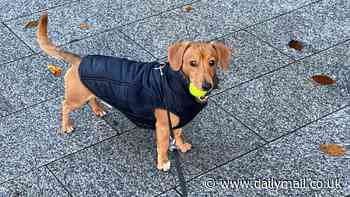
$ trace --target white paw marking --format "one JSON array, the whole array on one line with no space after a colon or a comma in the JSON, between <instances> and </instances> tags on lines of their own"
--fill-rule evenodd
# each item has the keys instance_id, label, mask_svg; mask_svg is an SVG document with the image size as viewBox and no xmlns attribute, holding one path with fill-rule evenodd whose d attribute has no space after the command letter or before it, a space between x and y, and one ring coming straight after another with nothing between
<instances>
[{"instance_id":1,"label":"white paw marking","mask_svg":"<svg viewBox=\"0 0 350 197\"><path fill-rule=\"evenodd\" d=\"M74 130L74 128L75 127L72 126L68 127L65 131L65 133L72 133Z\"/></svg>"},{"instance_id":2,"label":"white paw marking","mask_svg":"<svg viewBox=\"0 0 350 197\"><path fill-rule=\"evenodd\" d=\"M159 171L160 170L163 170L165 172L169 170L170 170L170 161L167 162L162 165L158 166Z\"/></svg>"}]
</instances>

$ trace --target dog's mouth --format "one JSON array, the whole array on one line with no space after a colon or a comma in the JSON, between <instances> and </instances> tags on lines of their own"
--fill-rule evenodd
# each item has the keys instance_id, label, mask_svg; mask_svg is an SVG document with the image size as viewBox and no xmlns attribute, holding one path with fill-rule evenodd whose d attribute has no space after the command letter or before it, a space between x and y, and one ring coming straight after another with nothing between
<instances>
[{"instance_id":1,"label":"dog's mouth","mask_svg":"<svg viewBox=\"0 0 350 197\"><path fill-rule=\"evenodd\" d=\"M208 101L210 93L214 90L216 89L220 89L218 87L219 81L218 77L215 75L213 79L213 83L212 86L213 86L204 96L196 97L195 97L196 99L195 100L200 103L206 103Z\"/></svg>"}]
</instances>

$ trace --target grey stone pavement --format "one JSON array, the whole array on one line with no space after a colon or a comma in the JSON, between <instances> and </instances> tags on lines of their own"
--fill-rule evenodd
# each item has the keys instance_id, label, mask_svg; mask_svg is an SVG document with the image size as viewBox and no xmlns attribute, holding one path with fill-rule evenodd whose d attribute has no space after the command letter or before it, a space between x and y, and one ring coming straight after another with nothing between
<instances>
[{"instance_id":1,"label":"grey stone pavement","mask_svg":"<svg viewBox=\"0 0 350 197\"><path fill-rule=\"evenodd\" d=\"M219 74L220 88L213 93L208 106L199 116L184 129L186 139L193 144L193 149L181 157L190 196L350 196L350 149L345 156L331 157L320 151L319 145L326 143L350 145L350 0L215 0L211 1L169 0L134 0L130 1L96 0L71 1L67 0L0 0L0 196L181 196L175 167L169 172L159 172L155 165L155 153L154 132L137 128L115 109L109 109L109 114L103 119L95 117L87 106L74 113L73 118L77 126L76 132L68 135L60 134L60 110L63 92L62 77L54 77L47 71L47 64L52 63L67 69L67 65L42 53L35 40L36 29L24 29L24 25L28 20L38 19L41 11L49 9L49 35L61 48L81 54L99 54L120 56L138 60L150 61L165 58L167 46L177 40L221 40L234 50L229 72ZM310 78L317 74L327 74L338 82L334 86L317 86ZM304 50L299 52L289 48L287 44L292 38L305 42ZM91 24L93 28L82 30L78 25L83 22ZM190 12L184 12L181 7L190 3L194 9ZM278 187L277 183L287 183Z\"/></svg>"}]
</instances>

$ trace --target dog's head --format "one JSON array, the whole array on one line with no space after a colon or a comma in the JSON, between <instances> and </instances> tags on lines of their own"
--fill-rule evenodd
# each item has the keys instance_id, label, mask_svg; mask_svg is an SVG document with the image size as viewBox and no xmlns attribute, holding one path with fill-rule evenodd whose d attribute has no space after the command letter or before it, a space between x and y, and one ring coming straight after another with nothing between
<instances>
[{"instance_id":1,"label":"dog's head","mask_svg":"<svg viewBox=\"0 0 350 197\"><path fill-rule=\"evenodd\" d=\"M231 50L222 43L218 42L196 42L182 41L171 45L168 49L168 60L172 69L176 71L180 70L184 73L191 83L199 89L209 92L217 85L216 71L218 67L224 70L224 71L228 70L230 62L231 54Z\"/></svg>"}]
</instances>

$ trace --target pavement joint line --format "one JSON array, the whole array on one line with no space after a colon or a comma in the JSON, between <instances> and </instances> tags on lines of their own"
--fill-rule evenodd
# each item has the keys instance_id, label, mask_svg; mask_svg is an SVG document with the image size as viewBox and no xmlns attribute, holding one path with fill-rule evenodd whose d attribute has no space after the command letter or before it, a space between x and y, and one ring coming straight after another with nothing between
<instances>
[{"instance_id":1,"label":"pavement joint line","mask_svg":"<svg viewBox=\"0 0 350 197\"><path fill-rule=\"evenodd\" d=\"M135 44L145 51L150 55L156 60L158 59L157 57L152 54L154 53L152 53L145 48L140 44L126 34L122 31L119 29L116 30L121 33L126 39L126 41L132 41L130 42Z\"/></svg>"},{"instance_id":2,"label":"pavement joint line","mask_svg":"<svg viewBox=\"0 0 350 197\"><path fill-rule=\"evenodd\" d=\"M267 140L258 133L252 129L242 121L238 118L232 113L228 111L223 107L220 105L214 100L211 101L215 104L215 105L221 109L226 113L229 115L245 127L252 133L259 137L260 139L264 141L264 143L266 143L269 141Z\"/></svg>"},{"instance_id":3,"label":"pavement joint line","mask_svg":"<svg viewBox=\"0 0 350 197\"><path fill-rule=\"evenodd\" d=\"M39 53L33 53L31 54L17 58L13 60L6 62L4 62L0 63L0 66L3 66L8 64L13 63L17 61L22 60L26 58L32 57L33 56L41 54Z\"/></svg>"},{"instance_id":4,"label":"pavement joint line","mask_svg":"<svg viewBox=\"0 0 350 197\"><path fill-rule=\"evenodd\" d=\"M4 23L5 23L13 21L19 19L31 16L32 15L38 14L38 13L46 11L53 9L55 9L59 7L63 7L67 5L68 6L69 4L73 4L77 2L80 2L80 0L72 0L72 1L65 3L64 3L50 7L46 8L36 11L26 14L21 15L13 18L7 19L3 21L0 21Z\"/></svg>"},{"instance_id":5,"label":"pavement joint line","mask_svg":"<svg viewBox=\"0 0 350 197\"><path fill-rule=\"evenodd\" d=\"M59 97L52 97L48 98L39 102L35 103L31 105L29 105L23 108L21 108L15 111L13 111L2 116L0 116L0 119L5 118L12 115L19 113L23 111L28 110L34 107L49 101L57 99Z\"/></svg>"},{"instance_id":6,"label":"pavement joint line","mask_svg":"<svg viewBox=\"0 0 350 197\"><path fill-rule=\"evenodd\" d=\"M228 164L233 161L244 157L252 152L256 151L265 147L270 144L283 138L286 137L290 136L294 134L301 129L309 125L321 120L334 114L349 107L350 107L350 104L348 104L344 106L339 108L338 109L331 112L314 120L299 127L295 129L290 132L284 134L266 143L244 153L219 165L215 166L215 167L204 171L186 181L186 183L189 183L195 179L206 174L219 168ZM180 185L177 185L169 190L174 189Z\"/></svg>"},{"instance_id":7,"label":"pavement joint line","mask_svg":"<svg viewBox=\"0 0 350 197\"><path fill-rule=\"evenodd\" d=\"M294 61L298 60L295 57L291 56L288 54L284 52L270 43L271 42L266 41L258 36L252 32L247 30L248 29L243 29L245 30L241 30L249 34L261 42L266 44L272 48L276 50L283 55L293 60Z\"/></svg>"},{"instance_id":8,"label":"pavement joint line","mask_svg":"<svg viewBox=\"0 0 350 197\"><path fill-rule=\"evenodd\" d=\"M289 134L294 133L302 129L303 128L321 120L328 117L332 115L349 107L350 107L350 104L346 104L346 105L326 114L307 123L301 126L296 128L289 133L286 133L280 136L269 141L268 142L267 144L269 144L278 140L289 135Z\"/></svg>"},{"instance_id":9,"label":"pavement joint line","mask_svg":"<svg viewBox=\"0 0 350 197\"><path fill-rule=\"evenodd\" d=\"M10 32L11 33L21 42L32 52L32 54L36 53L22 38L18 35L6 24L2 22L2 23Z\"/></svg>"},{"instance_id":10,"label":"pavement joint line","mask_svg":"<svg viewBox=\"0 0 350 197\"><path fill-rule=\"evenodd\" d=\"M74 197L73 196L68 189L68 188L65 187L65 186L61 181L51 169L47 166L44 167L52 174L52 175L58 182L68 194L70 197Z\"/></svg>"},{"instance_id":11,"label":"pavement joint line","mask_svg":"<svg viewBox=\"0 0 350 197\"><path fill-rule=\"evenodd\" d=\"M45 164L41 165L37 167L35 168L38 168L44 166L48 166L55 162L59 160L64 159L71 156L79 153L95 146L100 144L104 142L112 139L123 135L127 133L134 132L132 131L136 132L136 127L132 128L130 128L125 130L120 133L118 133L112 136L106 138L102 140L95 143L89 145L73 152L65 155L61 157L51 161Z\"/></svg>"},{"instance_id":12,"label":"pavement joint line","mask_svg":"<svg viewBox=\"0 0 350 197\"><path fill-rule=\"evenodd\" d=\"M120 136L133 131L133 130L137 130L134 128L130 129L125 130L121 133L116 134L107 138L97 142L89 145L80 149L70 153L46 163L32 168L19 175L17 175L13 177L2 182L0 182L0 186L3 184L19 178L28 174L32 172L41 168L43 168L52 164L53 163L58 161L59 160L64 159L73 155L77 154L94 146L104 142L112 139L113 138Z\"/></svg>"},{"instance_id":13,"label":"pavement joint line","mask_svg":"<svg viewBox=\"0 0 350 197\"><path fill-rule=\"evenodd\" d=\"M181 196L182 196L182 193L179 191L177 190L179 189L175 188L174 191Z\"/></svg>"},{"instance_id":14,"label":"pavement joint line","mask_svg":"<svg viewBox=\"0 0 350 197\"><path fill-rule=\"evenodd\" d=\"M293 65L294 64L300 63L304 60L311 57L332 49L340 45L344 44L349 41L350 41L350 39L349 39L342 41L328 47L317 52L296 60L294 62L288 63L285 65L272 70L265 73L260 74L255 77L252 78L239 83L235 85L224 89L214 94L209 96L209 98L212 97L214 97L227 92L230 90L241 86L252 81L259 79L270 74L272 74L278 71Z\"/></svg>"}]
</instances>

